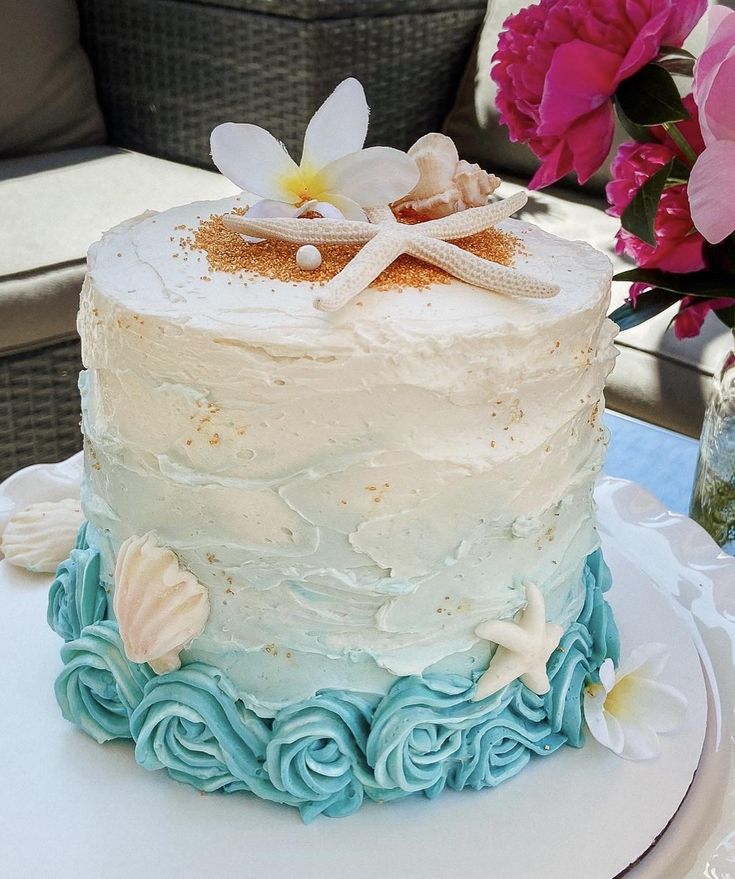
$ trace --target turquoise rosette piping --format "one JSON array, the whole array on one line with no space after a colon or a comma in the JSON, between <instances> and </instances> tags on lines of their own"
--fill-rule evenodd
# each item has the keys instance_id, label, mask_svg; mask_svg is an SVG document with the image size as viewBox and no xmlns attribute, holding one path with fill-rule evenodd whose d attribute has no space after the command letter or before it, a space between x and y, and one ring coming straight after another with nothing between
<instances>
[{"instance_id":1,"label":"turquoise rosette piping","mask_svg":"<svg viewBox=\"0 0 735 879\"><path fill-rule=\"evenodd\" d=\"M131 731L136 743L135 756L138 763L148 770L166 769L170 776L205 791L250 791L265 799L295 803L272 785L264 765L271 727L240 701L233 685L222 671L204 663L192 663L176 671L154 677L147 683L144 695L131 718Z\"/></svg>"},{"instance_id":2,"label":"turquoise rosette piping","mask_svg":"<svg viewBox=\"0 0 735 879\"><path fill-rule=\"evenodd\" d=\"M100 559L98 551L89 547L86 537L87 527L86 522L79 531L76 544L68 559L60 564L49 590L47 620L50 627L61 637L68 642L80 637L83 629L87 626L105 619L108 612L108 597L100 578Z\"/></svg>"},{"instance_id":3,"label":"turquoise rosette piping","mask_svg":"<svg viewBox=\"0 0 735 879\"><path fill-rule=\"evenodd\" d=\"M55 682L55 694L62 711L62 715L100 743L117 738L131 738L130 719L133 710L142 699L145 685L152 674L148 666L132 663L126 658L116 624L108 620L84 628L79 638L68 642L61 648L61 658L65 666Z\"/></svg>"},{"instance_id":4,"label":"turquoise rosette piping","mask_svg":"<svg viewBox=\"0 0 735 879\"><path fill-rule=\"evenodd\" d=\"M610 587L612 580L609 569L599 549L588 557L583 575L586 589L586 600L582 611L576 622L565 632L557 649L552 655L547 666L547 673L552 686L544 698L546 711L553 731L562 733L572 747L581 747L584 742L583 690L587 684L599 682L599 668L608 656L618 665L620 649L619 634L611 611L603 596Z\"/></svg>"},{"instance_id":5,"label":"turquoise rosette piping","mask_svg":"<svg viewBox=\"0 0 735 879\"><path fill-rule=\"evenodd\" d=\"M366 747L373 711L378 698L349 692L325 690L313 698L283 709L276 715L267 749L266 766L274 785L298 803L302 817L307 823L320 814L336 817L342 817L353 813L362 805L365 785L372 785L372 775L365 756Z\"/></svg>"},{"instance_id":6,"label":"turquoise rosette piping","mask_svg":"<svg viewBox=\"0 0 735 879\"><path fill-rule=\"evenodd\" d=\"M518 774L535 755L546 756L558 750L566 741L564 736L553 732L545 712L543 698L538 696L516 681L497 694L493 694L481 703L486 709L478 721L463 730L462 743L457 762L448 775L448 785L457 791L467 787L478 790L488 787L494 787Z\"/></svg>"},{"instance_id":7,"label":"turquoise rosette piping","mask_svg":"<svg viewBox=\"0 0 735 879\"><path fill-rule=\"evenodd\" d=\"M589 556L583 575L587 598L577 621L568 628L546 666L551 690L539 697L517 680L481 701L473 701L476 679L452 674L430 674L400 678L383 697L344 690L323 690L314 697L281 709L272 720L263 719L249 709L227 676L214 666L198 662L156 677L147 665L132 664L125 655L115 621L83 623L107 609L100 596L99 562L82 533L70 560L60 567L48 616L54 628L70 640L60 651L65 666L56 683L56 693L63 715L99 742L112 738L134 738L136 760L147 770L165 769L171 777L206 791L249 791L262 798L298 807L306 823L321 813L334 817L353 814L365 799L388 800L420 793L433 798L447 786L456 789L493 787L519 773L534 756L547 756L565 744L580 747L584 739L582 698L585 686L599 680L599 667L608 656L618 662L619 638L612 614L602 594L610 587L610 573L599 550Z\"/></svg>"},{"instance_id":8,"label":"turquoise rosette piping","mask_svg":"<svg viewBox=\"0 0 735 879\"><path fill-rule=\"evenodd\" d=\"M444 788L448 774L460 758L463 728L474 723L487 712L487 701L472 702L474 685L471 679L456 675L428 675L401 678L390 690L377 707L367 743L367 759L373 770L377 789L368 793L373 798L386 801L421 791L430 797L438 794Z\"/></svg>"}]
</instances>

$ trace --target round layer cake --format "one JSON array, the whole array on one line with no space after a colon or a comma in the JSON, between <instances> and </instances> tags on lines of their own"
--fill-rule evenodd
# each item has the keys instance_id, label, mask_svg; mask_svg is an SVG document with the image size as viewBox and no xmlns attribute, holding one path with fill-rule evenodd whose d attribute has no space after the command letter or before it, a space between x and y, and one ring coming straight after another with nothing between
<instances>
[{"instance_id":1,"label":"round layer cake","mask_svg":"<svg viewBox=\"0 0 735 879\"><path fill-rule=\"evenodd\" d=\"M91 248L79 319L85 369L81 378L85 443L83 509L88 522L69 572L52 589L51 623L69 640L57 693L65 714L98 738L133 737L139 762L207 789L244 790L301 807L304 814L347 814L367 795L376 800L452 787L493 785L521 769L529 757L582 741L581 689L618 644L602 594L610 579L598 550L592 488L605 451L602 387L614 361L613 326L606 318L611 276L609 260L588 245L554 238L526 222L508 220L500 224L496 244L516 269L559 286L559 295L543 300L498 295L448 277L422 275L419 265L405 260L389 283L377 283L335 314L313 308L320 281L295 264L295 246L267 258L251 243L255 269L233 262L217 241L217 217L249 204L246 196L142 216L117 227ZM115 571L133 541L145 574L143 538L175 560L206 611L197 632L165 668L123 652L115 618ZM474 688L498 648L478 634L488 622L521 620L536 586L547 630L558 632L548 661L549 692L516 679L479 701ZM90 654L100 659L111 675L122 706L114 717L88 715L89 697L79 700L74 669ZM330 764L319 783L286 773L280 746L312 724L311 746ZM162 705L200 723L193 742L167 752L170 727L160 731ZM477 724L513 730L489 756ZM205 770L196 758L182 770L186 748L211 754ZM253 759L244 770L234 738ZM145 595L128 612L144 617ZM75 609L69 609L69 581L76 583Z\"/></svg>"},{"instance_id":2,"label":"round layer cake","mask_svg":"<svg viewBox=\"0 0 735 879\"><path fill-rule=\"evenodd\" d=\"M202 219L231 210L234 201L196 204L122 224L92 248L78 323L83 345L83 422L87 460L83 504L102 553L103 578L111 584L117 550L124 539L152 531L209 590L212 615L185 657L218 662L239 688L267 709L309 696L325 686L385 691L398 676L420 673L437 664L466 672L487 665L488 651L473 632L482 620L512 617L525 600L520 581L531 578L546 595L547 619L567 629L584 603L580 577L584 560L598 545L590 490L604 455L601 396L605 377L613 365L612 326L605 318L610 288L610 262L591 247L554 238L526 223L509 220L502 227L522 241L516 267L560 285L560 295L545 302L500 296L455 281L418 290L368 291L335 315L313 309L314 283L281 281L209 270L206 253L182 247L180 239Z\"/></svg>"}]
</instances>

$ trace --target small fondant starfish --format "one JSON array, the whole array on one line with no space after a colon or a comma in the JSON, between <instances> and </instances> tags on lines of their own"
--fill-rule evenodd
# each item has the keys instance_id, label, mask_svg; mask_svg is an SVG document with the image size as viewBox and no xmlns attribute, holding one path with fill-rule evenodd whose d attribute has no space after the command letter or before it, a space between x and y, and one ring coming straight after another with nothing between
<instances>
[{"instance_id":1,"label":"small fondant starfish","mask_svg":"<svg viewBox=\"0 0 735 879\"><path fill-rule=\"evenodd\" d=\"M550 685L546 670L546 664L553 651L558 647L563 631L559 625L546 623L544 597L537 585L526 581L526 606L517 622L505 621L488 621L480 624L475 630L475 634L483 639L495 642L498 646L485 672L478 681L473 699L478 700L495 693L517 678L536 694L543 695L549 691Z\"/></svg>"},{"instance_id":2,"label":"small fondant starfish","mask_svg":"<svg viewBox=\"0 0 735 879\"><path fill-rule=\"evenodd\" d=\"M551 298L559 292L559 287L477 256L449 242L453 239L465 238L491 227L523 207L528 197L523 191L499 202L458 212L447 217L412 225L397 223L389 208L370 211L371 222L336 219L266 218L249 220L247 215L227 215L223 218L226 226L239 233L260 238L274 238L298 244L365 244L359 253L332 279L325 285L313 304L324 311L337 310L362 291L389 265L403 253L437 266L466 283L508 295L532 298Z\"/></svg>"}]
</instances>

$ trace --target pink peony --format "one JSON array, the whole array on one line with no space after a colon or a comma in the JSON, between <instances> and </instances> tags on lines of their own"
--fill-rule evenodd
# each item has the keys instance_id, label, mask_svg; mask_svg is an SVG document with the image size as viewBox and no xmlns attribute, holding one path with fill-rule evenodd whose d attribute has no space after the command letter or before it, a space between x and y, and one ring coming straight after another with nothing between
<instances>
[{"instance_id":1,"label":"pink peony","mask_svg":"<svg viewBox=\"0 0 735 879\"><path fill-rule=\"evenodd\" d=\"M704 300L691 297L684 297L681 301L678 311L674 318L674 331L677 339L691 338L698 335L707 316L710 311L729 307L735 304L735 299L727 298Z\"/></svg>"},{"instance_id":2,"label":"pink peony","mask_svg":"<svg viewBox=\"0 0 735 879\"><path fill-rule=\"evenodd\" d=\"M612 97L621 81L632 75L657 56L662 45L680 46L708 5L706 0L540 0L540 4L528 7L506 19L493 60L492 76L498 87L497 104L502 122L508 126L511 140L526 142L543 162L530 183L531 189L549 185L573 169L583 184L603 163L611 146L614 127Z\"/></svg>"},{"instance_id":3,"label":"pink peony","mask_svg":"<svg viewBox=\"0 0 735 879\"><path fill-rule=\"evenodd\" d=\"M719 243L735 230L735 99L735 11L714 7L709 14L709 33L705 47L695 66L693 88L694 96L698 107L705 148L692 169L689 185L690 202L695 225L711 244Z\"/></svg>"},{"instance_id":4,"label":"pink peony","mask_svg":"<svg viewBox=\"0 0 735 879\"><path fill-rule=\"evenodd\" d=\"M650 245L621 227L616 236L616 253L629 255L639 266L675 272L690 272L704 268L703 237L693 229L688 199L686 183L667 187L662 194L654 223L655 246ZM675 154L671 146L663 143L640 143L629 141L621 145L612 164L612 179L605 190L611 207L607 211L613 216L621 216L639 188L657 171L669 162ZM633 301L640 291L637 287L631 294Z\"/></svg>"}]
</instances>

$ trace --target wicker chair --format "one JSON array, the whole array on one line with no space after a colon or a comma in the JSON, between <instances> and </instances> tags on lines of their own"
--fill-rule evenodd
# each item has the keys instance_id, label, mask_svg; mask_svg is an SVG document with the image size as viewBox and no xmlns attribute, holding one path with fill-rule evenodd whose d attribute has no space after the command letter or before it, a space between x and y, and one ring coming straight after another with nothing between
<instances>
[{"instance_id":1,"label":"wicker chair","mask_svg":"<svg viewBox=\"0 0 735 879\"><path fill-rule=\"evenodd\" d=\"M368 141L406 149L422 134L439 128L451 105L486 7L485 0L189 0L79 0L83 42L93 64L101 103L114 143L181 162L210 167L208 137L212 127L225 120L254 122L275 133L291 151L299 151L305 126L314 110L339 81L352 74L362 81L373 109Z\"/></svg>"},{"instance_id":2,"label":"wicker chair","mask_svg":"<svg viewBox=\"0 0 735 879\"><path fill-rule=\"evenodd\" d=\"M79 0L82 40L90 58L111 144L141 153L140 162L159 162L151 176L171 176L171 161L209 168L208 135L213 126L224 120L248 120L268 128L297 153L309 115L341 79L353 74L362 80L373 108L370 141L405 148L427 130L438 130L451 103L485 9L485 0L216 0ZM81 366L78 340L74 335L73 315L84 270L83 252L99 231L75 253L57 263L53 271L67 273L53 300L42 295L41 281L26 273L13 281L26 286L12 307L32 321L64 313L62 332L46 333L44 343L0 346L0 424L0 480L27 464L64 458L81 448L77 375ZM152 201L104 221L109 225L146 207L162 207L200 197L216 197L217 180L201 182L202 170L186 169L200 177L187 188L169 181L166 204ZM133 163L137 155L102 146L107 160ZM82 188L89 199L96 188L88 173ZM125 170L119 172L119 192L126 188ZM28 170L7 172L22 181ZM49 154L52 165L61 154Z\"/></svg>"}]
</instances>

